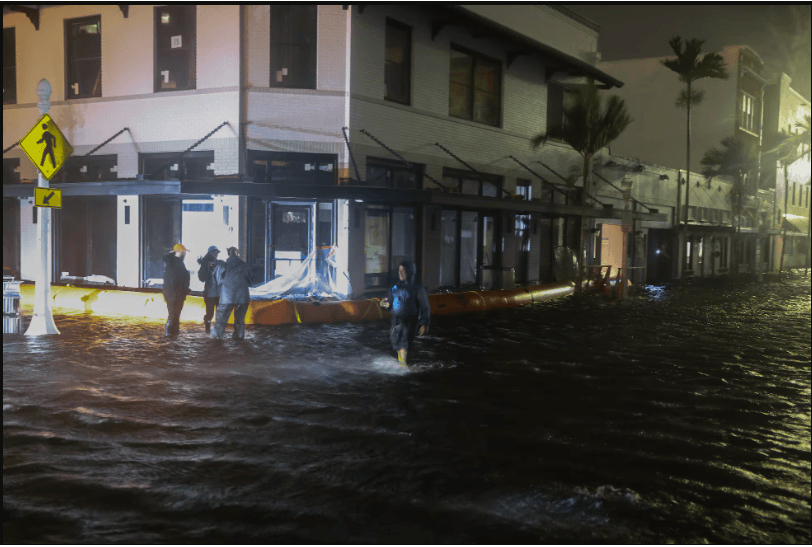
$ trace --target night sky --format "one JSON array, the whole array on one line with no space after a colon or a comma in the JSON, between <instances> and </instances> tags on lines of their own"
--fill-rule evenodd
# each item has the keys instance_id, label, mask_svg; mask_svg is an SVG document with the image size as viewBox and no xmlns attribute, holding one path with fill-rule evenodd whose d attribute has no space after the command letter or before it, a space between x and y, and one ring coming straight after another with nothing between
<instances>
[{"instance_id":1,"label":"night sky","mask_svg":"<svg viewBox=\"0 0 812 547\"><path fill-rule=\"evenodd\" d=\"M792 87L806 98L810 100L810 67L812 60L810 41L810 20L812 16L810 5L746 4L707 5L635 4L619 5L607 3L567 5L567 7L600 25L599 48L603 61L635 58L664 56L673 54L667 42L672 36L679 35L684 39L697 38L704 40L703 52L718 52L726 45L748 45L756 51L770 70L781 70L792 77Z\"/></svg>"}]
</instances>

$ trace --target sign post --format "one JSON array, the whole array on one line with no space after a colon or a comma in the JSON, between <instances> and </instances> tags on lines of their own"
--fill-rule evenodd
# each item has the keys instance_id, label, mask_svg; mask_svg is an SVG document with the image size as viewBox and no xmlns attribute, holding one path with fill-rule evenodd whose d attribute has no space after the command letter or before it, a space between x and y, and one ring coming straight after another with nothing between
<instances>
[{"instance_id":1,"label":"sign post","mask_svg":"<svg viewBox=\"0 0 812 547\"><path fill-rule=\"evenodd\" d=\"M49 182L73 151L71 147L49 116L51 87L47 79L42 79L37 85L36 91L40 100L37 104L42 117L27 135L20 141L20 145L38 169L38 184L35 190L35 206L40 207L37 238L40 255L40 267L35 284L34 307L33 317L25 335L30 336L60 334L54 322L50 304L52 259L51 240L51 208L61 207L61 191L49 189Z\"/></svg>"}]
</instances>

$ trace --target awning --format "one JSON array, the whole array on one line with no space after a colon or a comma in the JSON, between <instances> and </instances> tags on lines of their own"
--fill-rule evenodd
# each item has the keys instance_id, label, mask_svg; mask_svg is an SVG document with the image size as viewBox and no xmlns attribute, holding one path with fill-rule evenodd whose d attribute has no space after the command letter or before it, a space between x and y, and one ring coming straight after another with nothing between
<instances>
[{"instance_id":1,"label":"awning","mask_svg":"<svg viewBox=\"0 0 812 547\"><path fill-rule=\"evenodd\" d=\"M806 230L800 228L796 223L795 219L791 220L785 217L782 223L781 230L786 230L787 233L795 234L799 234L806 235Z\"/></svg>"}]
</instances>

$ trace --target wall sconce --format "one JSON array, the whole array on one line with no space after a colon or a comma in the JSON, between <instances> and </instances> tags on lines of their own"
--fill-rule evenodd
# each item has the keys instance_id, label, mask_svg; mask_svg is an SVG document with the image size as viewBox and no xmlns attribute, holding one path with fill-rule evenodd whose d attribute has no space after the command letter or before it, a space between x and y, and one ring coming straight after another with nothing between
<instances>
[{"instance_id":1,"label":"wall sconce","mask_svg":"<svg viewBox=\"0 0 812 547\"><path fill-rule=\"evenodd\" d=\"M669 180L669 176L667 174L663 174L659 176L659 180Z\"/></svg>"}]
</instances>

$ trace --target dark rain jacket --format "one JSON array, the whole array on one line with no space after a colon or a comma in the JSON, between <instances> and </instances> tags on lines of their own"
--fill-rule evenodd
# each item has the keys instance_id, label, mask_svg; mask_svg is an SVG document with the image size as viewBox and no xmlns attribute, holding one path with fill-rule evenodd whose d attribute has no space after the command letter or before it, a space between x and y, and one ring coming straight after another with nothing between
<instances>
[{"instance_id":1,"label":"dark rain jacket","mask_svg":"<svg viewBox=\"0 0 812 547\"><path fill-rule=\"evenodd\" d=\"M417 273L417 267L415 263L410 261L405 261L400 264L406 269L407 277L405 281L398 281L389 291L390 312L393 322L416 322L416 326L430 325L430 305L426 289L423 285L414 281Z\"/></svg>"},{"instance_id":2,"label":"dark rain jacket","mask_svg":"<svg viewBox=\"0 0 812 547\"><path fill-rule=\"evenodd\" d=\"M224 263L220 260L213 271L214 282L220 286L220 304L246 304L250 302L249 288L252 284L252 279L249 265L238 257L232 256Z\"/></svg>"},{"instance_id":3,"label":"dark rain jacket","mask_svg":"<svg viewBox=\"0 0 812 547\"><path fill-rule=\"evenodd\" d=\"M215 267L219 264L225 266L225 262L221 260L217 260L211 253L207 253L204 257L197 259L200 266L198 273L198 279L204 283L203 296L206 298L215 298L220 296L220 286L215 281L213 275Z\"/></svg>"},{"instance_id":4,"label":"dark rain jacket","mask_svg":"<svg viewBox=\"0 0 812 547\"><path fill-rule=\"evenodd\" d=\"M171 252L164 256L165 268L162 291L166 301L184 301L189 290L190 284L190 275L182 259Z\"/></svg>"}]
</instances>

